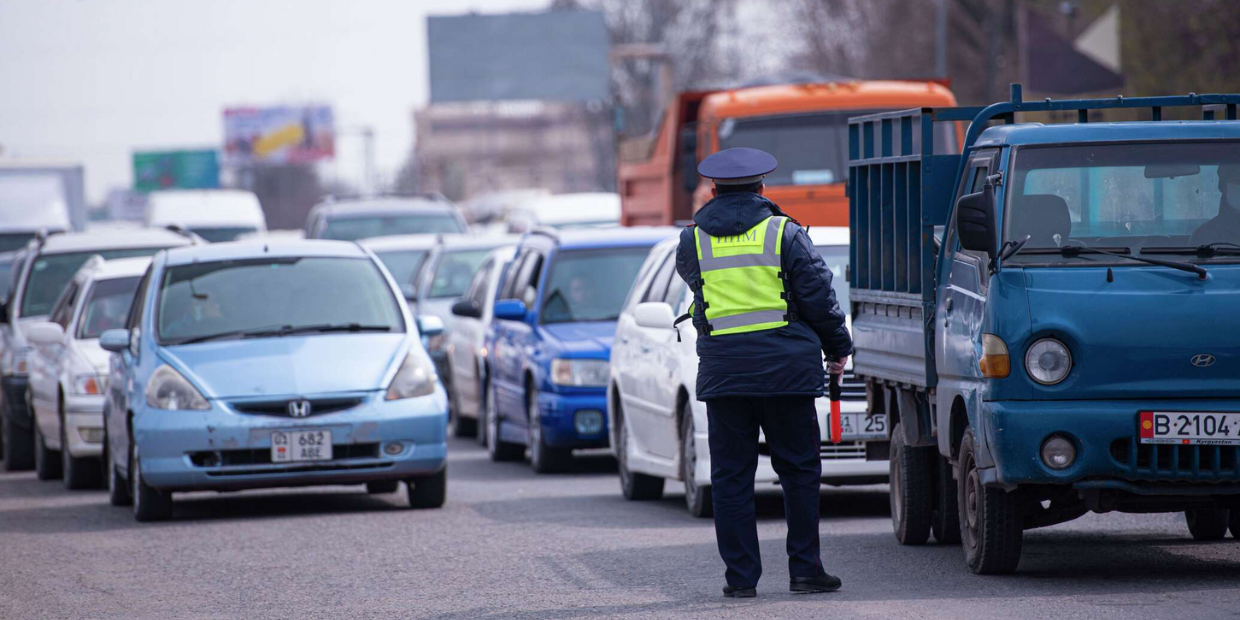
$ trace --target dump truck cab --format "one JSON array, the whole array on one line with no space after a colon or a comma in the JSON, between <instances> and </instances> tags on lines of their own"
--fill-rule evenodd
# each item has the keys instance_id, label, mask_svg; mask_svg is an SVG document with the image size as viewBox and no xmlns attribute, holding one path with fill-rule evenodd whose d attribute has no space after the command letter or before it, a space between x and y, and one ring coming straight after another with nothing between
<instances>
[{"instance_id":1,"label":"dump truck cab","mask_svg":"<svg viewBox=\"0 0 1240 620\"><path fill-rule=\"evenodd\" d=\"M1016 87L1011 101L986 107L921 110L856 118L851 127L853 246L852 292L856 374L866 377L872 414L889 416L892 432L892 501L897 539L906 544L923 544L932 531L940 542L964 541L968 565L977 573L1011 573L1019 563L1023 530L1060 523L1090 512L1185 512L1189 530L1199 540L1240 532L1240 479L1240 326L1231 315L1240 297L1240 127L1235 118L1240 95L1023 102ZM913 148L911 135L939 123L973 119L960 156ZM1091 109L1141 108L1151 121L1088 122ZM1016 123L1016 113L1067 112L1076 123ZM1204 108L1202 121L1161 121L1163 108Z\"/></svg>"}]
</instances>

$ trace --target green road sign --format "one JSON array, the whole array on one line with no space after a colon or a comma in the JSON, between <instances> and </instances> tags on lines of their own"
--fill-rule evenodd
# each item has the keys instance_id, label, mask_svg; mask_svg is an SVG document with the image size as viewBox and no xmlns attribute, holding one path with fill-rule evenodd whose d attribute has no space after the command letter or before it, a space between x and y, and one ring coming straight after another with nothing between
<instances>
[{"instance_id":1,"label":"green road sign","mask_svg":"<svg viewBox=\"0 0 1240 620\"><path fill-rule=\"evenodd\" d=\"M216 150L182 150L178 151L163 151L133 152L133 164L134 190L147 191L165 189L207 189L219 187L219 165Z\"/></svg>"}]
</instances>

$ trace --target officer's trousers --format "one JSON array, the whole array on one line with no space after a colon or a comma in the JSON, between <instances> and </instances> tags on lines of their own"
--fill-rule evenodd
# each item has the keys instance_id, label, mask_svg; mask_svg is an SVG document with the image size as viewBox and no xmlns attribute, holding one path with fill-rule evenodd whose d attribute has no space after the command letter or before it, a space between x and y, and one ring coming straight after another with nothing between
<instances>
[{"instance_id":1,"label":"officer's trousers","mask_svg":"<svg viewBox=\"0 0 1240 620\"><path fill-rule=\"evenodd\" d=\"M772 464L782 484L788 528L787 547L790 577L814 578L824 573L820 559L819 518L819 498L821 473L819 425L813 397L725 397L707 401L713 506L718 548L727 568L725 574L728 585L735 587L755 587L762 573L754 500L754 483L758 457L760 427L764 433Z\"/></svg>"}]
</instances>

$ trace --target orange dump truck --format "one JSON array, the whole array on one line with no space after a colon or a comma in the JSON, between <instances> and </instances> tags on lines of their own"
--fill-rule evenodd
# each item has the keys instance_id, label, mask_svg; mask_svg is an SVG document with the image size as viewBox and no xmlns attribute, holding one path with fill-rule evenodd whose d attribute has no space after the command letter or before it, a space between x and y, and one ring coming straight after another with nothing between
<instances>
[{"instance_id":1,"label":"orange dump truck","mask_svg":"<svg viewBox=\"0 0 1240 620\"><path fill-rule=\"evenodd\" d=\"M767 196L804 225L848 226L848 202L845 192L848 158L848 117L875 112L923 107L955 106L956 100L948 88L936 82L898 81L843 81L808 84L759 86L720 91L680 93L670 104L654 134L622 142L618 176L623 225L665 225L687 220L710 199L710 183L696 174L696 165L703 158L722 149L745 146L769 151L779 160L779 168L765 179ZM957 152L958 136L949 123L939 123L935 152Z\"/></svg>"}]
</instances>

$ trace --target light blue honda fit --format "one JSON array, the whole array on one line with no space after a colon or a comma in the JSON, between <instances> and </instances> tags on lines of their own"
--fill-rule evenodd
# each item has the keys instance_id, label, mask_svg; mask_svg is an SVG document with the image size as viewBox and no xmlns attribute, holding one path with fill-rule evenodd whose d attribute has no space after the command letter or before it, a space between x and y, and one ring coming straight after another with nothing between
<instances>
[{"instance_id":1,"label":"light blue honda fit","mask_svg":"<svg viewBox=\"0 0 1240 620\"><path fill-rule=\"evenodd\" d=\"M421 341L443 330L437 318L414 323L398 286L370 251L347 241L258 241L181 247L157 254L137 290L125 329L106 331L99 341L112 355L105 408L107 471L112 504L131 504L139 521L170 517L173 492L330 484L365 484L371 493L395 492L404 481L413 507L442 507L446 493L446 395Z\"/></svg>"}]
</instances>

